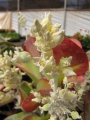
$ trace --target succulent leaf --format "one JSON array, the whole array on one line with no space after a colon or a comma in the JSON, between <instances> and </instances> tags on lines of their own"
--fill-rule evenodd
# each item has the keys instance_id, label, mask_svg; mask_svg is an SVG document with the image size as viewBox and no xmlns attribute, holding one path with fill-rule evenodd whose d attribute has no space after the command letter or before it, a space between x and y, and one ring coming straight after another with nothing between
<instances>
[{"instance_id":1,"label":"succulent leaf","mask_svg":"<svg viewBox=\"0 0 90 120\"><path fill-rule=\"evenodd\" d=\"M73 56L72 57L71 66L73 69L75 73L76 71L77 75L83 75L88 69L88 59L86 53L77 45L73 42L67 38L64 38L64 39L61 45L59 45L54 48L53 49L53 54L56 61L57 66L58 65L60 60L60 58L65 57Z\"/></svg>"},{"instance_id":2,"label":"succulent leaf","mask_svg":"<svg viewBox=\"0 0 90 120\"><path fill-rule=\"evenodd\" d=\"M37 90L40 90L44 88L46 89L50 89L51 88L49 82L50 81L44 78L42 78L38 81L37 86Z\"/></svg>"},{"instance_id":3,"label":"succulent leaf","mask_svg":"<svg viewBox=\"0 0 90 120\"><path fill-rule=\"evenodd\" d=\"M17 64L17 65L22 71L26 72L26 73L33 81L33 82L37 83L40 78L41 78L41 73L40 75L39 68L33 63L35 63L34 60L30 60L29 62L25 63L19 61Z\"/></svg>"}]
</instances>

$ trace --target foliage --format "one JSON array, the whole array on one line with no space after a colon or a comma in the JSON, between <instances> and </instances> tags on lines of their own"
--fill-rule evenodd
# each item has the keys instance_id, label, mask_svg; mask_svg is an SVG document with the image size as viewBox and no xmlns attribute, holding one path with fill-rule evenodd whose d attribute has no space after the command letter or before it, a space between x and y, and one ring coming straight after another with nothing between
<instances>
[{"instance_id":1,"label":"foliage","mask_svg":"<svg viewBox=\"0 0 90 120\"><path fill-rule=\"evenodd\" d=\"M75 35L71 36L66 36L69 38L74 38L78 40L79 40L82 45L83 49L86 51L90 50L90 35L83 35L79 32L78 31Z\"/></svg>"},{"instance_id":2,"label":"foliage","mask_svg":"<svg viewBox=\"0 0 90 120\"><path fill-rule=\"evenodd\" d=\"M4 39L9 40L10 42L10 40L14 41L18 40L19 42L21 35L17 33L14 31L3 31L5 32L0 32L0 34L3 38L4 36Z\"/></svg>"},{"instance_id":3,"label":"foliage","mask_svg":"<svg viewBox=\"0 0 90 120\"><path fill-rule=\"evenodd\" d=\"M2 54L6 51L8 51L8 54L10 50L11 51L14 53L14 49L15 45L9 42L0 42L0 54Z\"/></svg>"},{"instance_id":4,"label":"foliage","mask_svg":"<svg viewBox=\"0 0 90 120\"><path fill-rule=\"evenodd\" d=\"M5 40L5 38L0 35L0 54L2 54L6 51L9 53L11 50L13 54L14 53L15 45L12 43Z\"/></svg>"}]
</instances>

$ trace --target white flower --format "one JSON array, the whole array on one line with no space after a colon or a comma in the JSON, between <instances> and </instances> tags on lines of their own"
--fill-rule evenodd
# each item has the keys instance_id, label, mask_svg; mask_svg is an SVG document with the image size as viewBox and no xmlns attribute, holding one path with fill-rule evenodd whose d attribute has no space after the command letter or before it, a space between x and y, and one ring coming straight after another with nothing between
<instances>
[{"instance_id":1,"label":"white flower","mask_svg":"<svg viewBox=\"0 0 90 120\"><path fill-rule=\"evenodd\" d=\"M51 56L50 59L47 60L43 58L40 59L38 64L36 65L39 66L40 70L40 72L45 71L43 72L47 73L51 72L54 67L54 63L55 63L53 56Z\"/></svg>"},{"instance_id":2,"label":"white flower","mask_svg":"<svg viewBox=\"0 0 90 120\"><path fill-rule=\"evenodd\" d=\"M39 32L39 30L40 32L42 27L40 23L37 19L35 19L33 25L31 27L31 31L32 35L35 35L35 33Z\"/></svg>"},{"instance_id":3,"label":"white flower","mask_svg":"<svg viewBox=\"0 0 90 120\"><path fill-rule=\"evenodd\" d=\"M43 15L43 20L41 21L41 25L44 26L46 25L49 30L49 26L53 25L52 24L51 18L52 16L50 13L50 11L47 15L46 12L44 16Z\"/></svg>"},{"instance_id":4,"label":"white flower","mask_svg":"<svg viewBox=\"0 0 90 120\"><path fill-rule=\"evenodd\" d=\"M51 20L51 16L53 16L49 13L47 14L45 14L45 15L41 22L40 23L37 19L35 20L34 21L34 22L31 27L31 35L36 38L36 40L34 44L36 45L38 50L42 52L44 51L45 52L48 50L52 51L52 47L53 48L62 42L64 37L64 30L59 31L59 29L61 25L57 24L53 25Z\"/></svg>"},{"instance_id":5,"label":"white flower","mask_svg":"<svg viewBox=\"0 0 90 120\"><path fill-rule=\"evenodd\" d=\"M41 102L41 98L33 98L32 101L40 103Z\"/></svg>"},{"instance_id":6,"label":"white flower","mask_svg":"<svg viewBox=\"0 0 90 120\"><path fill-rule=\"evenodd\" d=\"M67 67L70 66L72 58L72 56L68 57L65 58L63 56L60 60L59 65L63 67Z\"/></svg>"},{"instance_id":7,"label":"white flower","mask_svg":"<svg viewBox=\"0 0 90 120\"><path fill-rule=\"evenodd\" d=\"M11 52L8 56L7 50L4 54L4 56L1 55L0 57L0 61L2 61L0 65L0 79L3 83L4 88L5 87L3 91L9 91L9 90L17 88L20 84L21 82L22 76L22 72L18 69L20 68L18 68L13 64L12 60L12 56Z\"/></svg>"},{"instance_id":8,"label":"white flower","mask_svg":"<svg viewBox=\"0 0 90 120\"><path fill-rule=\"evenodd\" d=\"M61 24L57 24L59 23L56 24L51 26L51 33L55 33L55 32L59 31L59 30L61 26Z\"/></svg>"},{"instance_id":9,"label":"white flower","mask_svg":"<svg viewBox=\"0 0 90 120\"><path fill-rule=\"evenodd\" d=\"M52 34L52 38L50 39L52 39L51 43L53 44L53 48L54 47L60 44L61 44L62 40L63 42L64 36L64 30L60 31L59 31Z\"/></svg>"},{"instance_id":10,"label":"white flower","mask_svg":"<svg viewBox=\"0 0 90 120\"><path fill-rule=\"evenodd\" d=\"M62 69L62 73L66 76L68 77L71 76L76 76L76 74L71 67L67 67L67 68Z\"/></svg>"},{"instance_id":11,"label":"white flower","mask_svg":"<svg viewBox=\"0 0 90 120\"><path fill-rule=\"evenodd\" d=\"M62 72L66 77L71 76L76 76L76 74L70 66L71 64L72 56L68 57L65 58L63 56L60 60L58 68L60 72Z\"/></svg>"},{"instance_id":12,"label":"white flower","mask_svg":"<svg viewBox=\"0 0 90 120\"><path fill-rule=\"evenodd\" d=\"M44 111L48 111L49 110L49 106L50 106L48 103L46 104L41 107L42 106L39 107L41 111L42 114L43 112Z\"/></svg>"},{"instance_id":13,"label":"white flower","mask_svg":"<svg viewBox=\"0 0 90 120\"><path fill-rule=\"evenodd\" d=\"M37 92L31 91L31 93L36 97L32 99L32 101L40 103L42 99L42 98L41 94Z\"/></svg>"},{"instance_id":14,"label":"white flower","mask_svg":"<svg viewBox=\"0 0 90 120\"><path fill-rule=\"evenodd\" d=\"M41 103L45 105L43 107L40 107L42 113L44 111L48 111L48 112L50 115L50 120L52 120L54 118L57 120L59 118L61 120L65 120L65 116L69 115L73 109L74 110L75 110L77 101L77 95L73 92L66 89L62 89L58 88L56 92L50 92L50 96L48 97L46 97L45 102L45 104L43 102ZM42 98L42 102L43 100L45 98Z\"/></svg>"},{"instance_id":15,"label":"white flower","mask_svg":"<svg viewBox=\"0 0 90 120\"><path fill-rule=\"evenodd\" d=\"M16 51L14 57L12 58L12 62L16 62L19 61L23 63L26 63L30 61L31 59L31 57L29 53L25 51L19 52L20 51Z\"/></svg>"}]
</instances>

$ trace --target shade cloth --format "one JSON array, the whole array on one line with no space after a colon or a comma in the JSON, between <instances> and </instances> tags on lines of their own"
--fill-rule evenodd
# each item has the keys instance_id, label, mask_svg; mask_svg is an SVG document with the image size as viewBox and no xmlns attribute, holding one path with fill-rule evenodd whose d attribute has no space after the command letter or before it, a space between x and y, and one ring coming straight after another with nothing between
<instances>
[{"instance_id":1,"label":"shade cloth","mask_svg":"<svg viewBox=\"0 0 90 120\"><path fill-rule=\"evenodd\" d=\"M46 13L51 12L51 13L53 16L52 20L54 24L55 23L58 23L62 25L61 28L62 29L63 29L64 19L64 10L62 9L63 10L59 9L48 9L44 10L39 9L35 10L22 11L22 14L26 17L27 21L26 27L27 29L27 34L24 29L20 27L20 29L18 29L18 12L12 12L12 14L11 13L8 13L6 18L5 21L2 21L2 27L5 28L5 27L7 28L11 27L9 26L12 25L11 28L15 30L17 31L15 32L19 32L22 35L29 34L30 32L30 26L31 26L34 19L36 18L40 20L42 19L42 15L46 12ZM66 11L65 29L65 34L68 35L73 35L77 32L82 32L80 33L84 35L86 34L90 34L90 11ZM2 14L3 13L0 13L0 17ZM8 17L10 16L10 18ZM12 18L12 21L11 19ZM10 21L11 20L11 23ZM12 15L12 17L11 16Z\"/></svg>"},{"instance_id":2,"label":"shade cloth","mask_svg":"<svg viewBox=\"0 0 90 120\"><path fill-rule=\"evenodd\" d=\"M0 26L1 28L0 29L9 29L10 30L11 29L12 19L12 13L10 12L5 12L4 14L3 12L0 16Z\"/></svg>"}]
</instances>

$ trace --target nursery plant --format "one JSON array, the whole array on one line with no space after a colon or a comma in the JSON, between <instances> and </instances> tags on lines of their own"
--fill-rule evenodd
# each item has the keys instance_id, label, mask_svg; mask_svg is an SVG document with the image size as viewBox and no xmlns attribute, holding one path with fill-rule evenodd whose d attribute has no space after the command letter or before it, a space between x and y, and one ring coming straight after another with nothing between
<instances>
[{"instance_id":1,"label":"nursery plant","mask_svg":"<svg viewBox=\"0 0 90 120\"><path fill-rule=\"evenodd\" d=\"M3 54L6 50L7 52L12 51L13 54L14 52L15 45L13 43L6 41L4 37L0 35L0 54Z\"/></svg>"},{"instance_id":2,"label":"nursery plant","mask_svg":"<svg viewBox=\"0 0 90 120\"><path fill-rule=\"evenodd\" d=\"M78 31L75 35L71 36L66 36L69 38L74 38L78 40L78 42L79 40L82 45L83 49L85 52L89 50L90 50L90 35L89 34L83 35L79 32Z\"/></svg>"},{"instance_id":3,"label":"nursery plant","mask_svg":"<svg viewBox=\"0 0 90 120\"><path fill-rule=\"evenodd\" d=\"M45 13L42 20L35 19L30 29L30 36L28 36L22 48L15 47L15 50L13 56L11 51L8 56L7 52L0 56L1 63L0 72L0 106L4 105L15 99L17 100L16 104L15 105L15 109L21 109L21 112L12 115L4 119L7 120L89 120L90 108L90 102L89 104L90 98L90 94L89 96L90 88L90 79L89 62L86 54L84 50L74 42L68 38L64 37L64 30L59 30L61 26L59 23L53 24L52 20L52 16L49 12L48 14ZM22 74L26 74L30 77L31 81L22 81ZM19 17L21 23L25 22L25 18L23 16Z\"/></svg>"},{"instance_id":4,"label":"nursery plant","mask_svg":"<svg viewBox=\"0 0 90 120\"><path fill-rule=\"evenodd\" d=\"M16 41L20 41L21 35L20 34L15 32L16 31L10 31L6 30L8 31L0 32L0 34L5 40L15 42Z\"/></svg>"}]
</instances>

